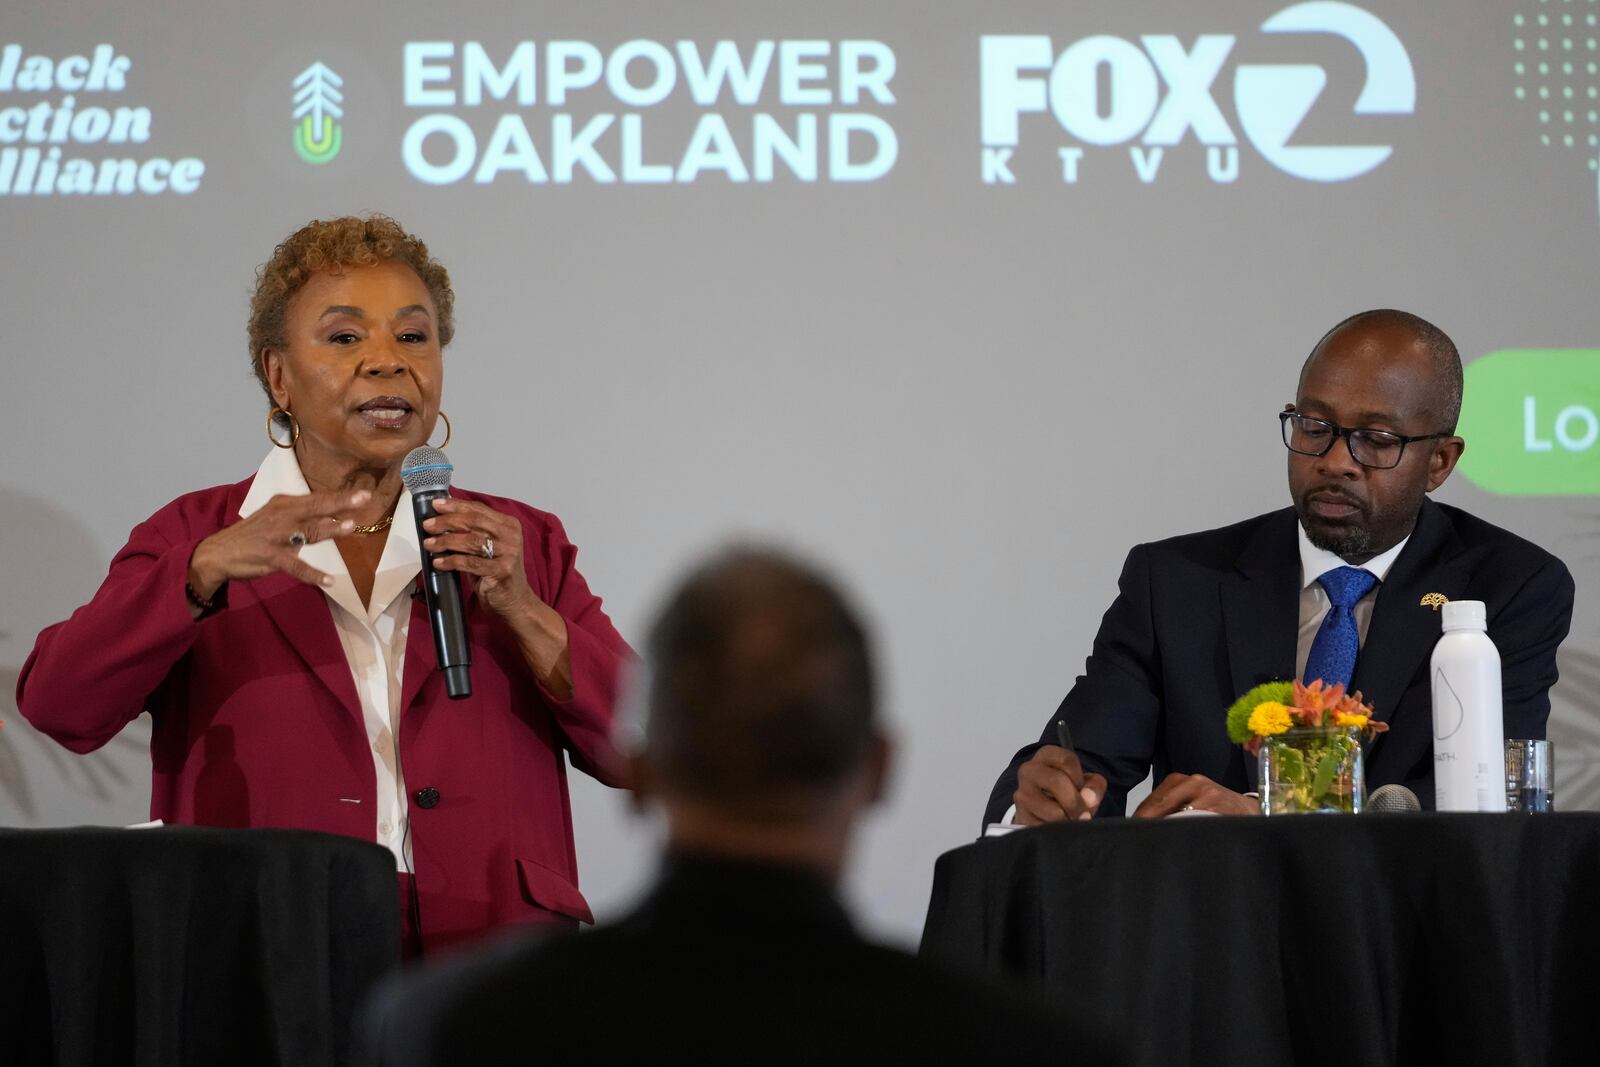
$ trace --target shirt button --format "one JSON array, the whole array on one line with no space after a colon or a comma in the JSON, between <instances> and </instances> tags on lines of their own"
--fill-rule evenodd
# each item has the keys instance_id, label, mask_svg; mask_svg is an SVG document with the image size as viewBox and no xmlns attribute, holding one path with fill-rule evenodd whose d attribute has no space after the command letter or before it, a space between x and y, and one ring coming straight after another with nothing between
<instances>
[{"instance_id":1,"label":"shirt button","mask_svg":"<svg viewBox=\"0 0 1600 1067\"><path fill-rule=\"evenodd\" d=\"M381 754L386 751L387 746L385 741L383 738L379 738L372 746L374 751Z\"/></svg>"},{"instance_id":2,"label":"shirt button","mask_svg":"<svg viewBox=\"0 0 1600 1067\"><path fill-rule=\"evenodd\" d=\"M413 796L418 806L424 809L433 809L439 802L442 796L437 789L430 786L418 790Z\"/></svg>"},{"instance_id":3,"label":"shirt button","mask_svg":"<svg viewBox=\"0 0 1600 1067\"><path fill-rule=\"evenodd\" d=\"M381 835L388 835L392 829L391 823L384 821L379 823L378 828Z\"/></svg>"}]
</instances>

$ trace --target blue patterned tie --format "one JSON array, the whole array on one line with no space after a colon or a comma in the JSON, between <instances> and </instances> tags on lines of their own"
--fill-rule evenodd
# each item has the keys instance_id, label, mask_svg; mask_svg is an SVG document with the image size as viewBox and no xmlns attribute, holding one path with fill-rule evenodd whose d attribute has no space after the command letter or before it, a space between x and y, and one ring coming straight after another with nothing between
<instances>
[{"instance_id":1,"label":"blue patterned tie","mask_svg":"<svg viewBox=\"0 0 1600 1067\"><path fill-rule=\"evenodd\" d=\"M1317 580L1328 595L1331 605L1315 637L1307 659L1304 680L1309 683L1320 678L1328 685L1341 684L1348 686L1352 678L1360 647L1359 628L1350 609L1377 584L1377 577L1365 569L1344 566L1325 573Z\"/></svg>"}]
</instances>

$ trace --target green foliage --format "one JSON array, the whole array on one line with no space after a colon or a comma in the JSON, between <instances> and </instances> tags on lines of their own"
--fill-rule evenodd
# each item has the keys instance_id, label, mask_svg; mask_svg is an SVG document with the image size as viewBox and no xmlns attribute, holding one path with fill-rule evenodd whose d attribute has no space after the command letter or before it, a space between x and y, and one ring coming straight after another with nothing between
<instances>
[{"instance_id":1,"label":"green foliage","mask_svg":"<svg viewBox=\"0 0 1600 1067\"><path fill-rule=\"evenodd\" d=\"M1319 798L1328 793L1346 755L1344 746L1335 744L1330 746L1320 760L1310 791L1312 798Z\"/></svg>"},{"instance_id":2,"label":"green foliage","mask_svg":"<svg viewBox=\"0 0 1600 1067\"><path fill-rule=\"evenodd\" d=\"M1260 751L1262 772L1261 789L1264 811L1270 815L1304 812L1354 812L1356 802L1356 775L1360 760L1360 747L1356 728L1302 728L1266 739Z\"/></svg>"},{"instance_id":3,"label":"green foliage","mask_svg":"<svg viewBox=\"0 0 1600 1067\"><path fill-rule=\"evenodd\" d=\"M1293 682L1269 682L1252 688L1236 700L1227 710L1226 719L1228 735L1233 742L1242 744L1251 740L1253 736L1248 724L1251 713L1261 704L1269 701L1289 705L1293 703Z\"/></svg>"}]
</instances>

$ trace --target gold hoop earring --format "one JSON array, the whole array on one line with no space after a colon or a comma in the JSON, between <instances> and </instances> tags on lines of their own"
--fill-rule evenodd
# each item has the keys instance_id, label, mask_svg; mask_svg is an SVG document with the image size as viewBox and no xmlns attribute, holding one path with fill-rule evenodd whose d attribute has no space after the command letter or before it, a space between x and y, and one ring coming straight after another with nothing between
<instances>
[{"instance_id":1,"label":"gold hoop earring","mask_svg":"<svg viewBox=\"0 0 1600 1067\"><path fill-rule=\"evenodd\" d=\"M274 405L270 408L266 423L266 430L269 440L275 447L285 449L292 449L298 441L300 434L300 427L297 419L291 412L280 408ZM281 415L288 420L291 431L291 438L287 444L280 442L273 432L274 420Z\"/></svg>"},{"instance_id":2,"label":"gold hoop earring","mask_svg":"<svg viewBox=\"0 0 1600 1067\"><path fill-rule=\"evenodd\" d=\"M442 410L438 412L438 417L444 421L446 429L446 438L439 446L430 446L442 451L447 448L450 442L452 433L452 429L450 421L447 415Z\"/></svg>"}]
</instances>

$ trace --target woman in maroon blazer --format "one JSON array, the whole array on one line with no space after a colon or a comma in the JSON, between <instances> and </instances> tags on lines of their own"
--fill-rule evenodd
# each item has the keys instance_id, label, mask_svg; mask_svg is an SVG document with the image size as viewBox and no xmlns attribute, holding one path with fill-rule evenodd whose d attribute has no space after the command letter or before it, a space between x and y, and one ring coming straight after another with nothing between
<instances>
[{"instance_id":1,"label":"woman in maroon blazer","mask_svg":"<svg viewBox=\"0 0 1600 1067\"><path fill-rule=\"evenodd\" d=\"M468 939L505 923L590 921L578 882L562 753L606 784L622 785L623 765L609 742L620 668L633 655L574 566L575 551L555 516L507 499L457 490L430 522L421 546L443 554L435 566L462 573L474 686L470 699L447 701L417 585L421 550L400 463L441 421L442 351L453 335L453 294L444 268L391 219L375 216L313 222L281 244L259 274L249 327L252 364L271 404L266 429L274 447L251 479L181 496L134 529L93 601L41 634L18 682L18 708L34 725L74 751L92 751L145 709L153 715L151 817L174 823L325 830L380 843L396 854L410 950Z\"/></svg>"}]
</instances>

